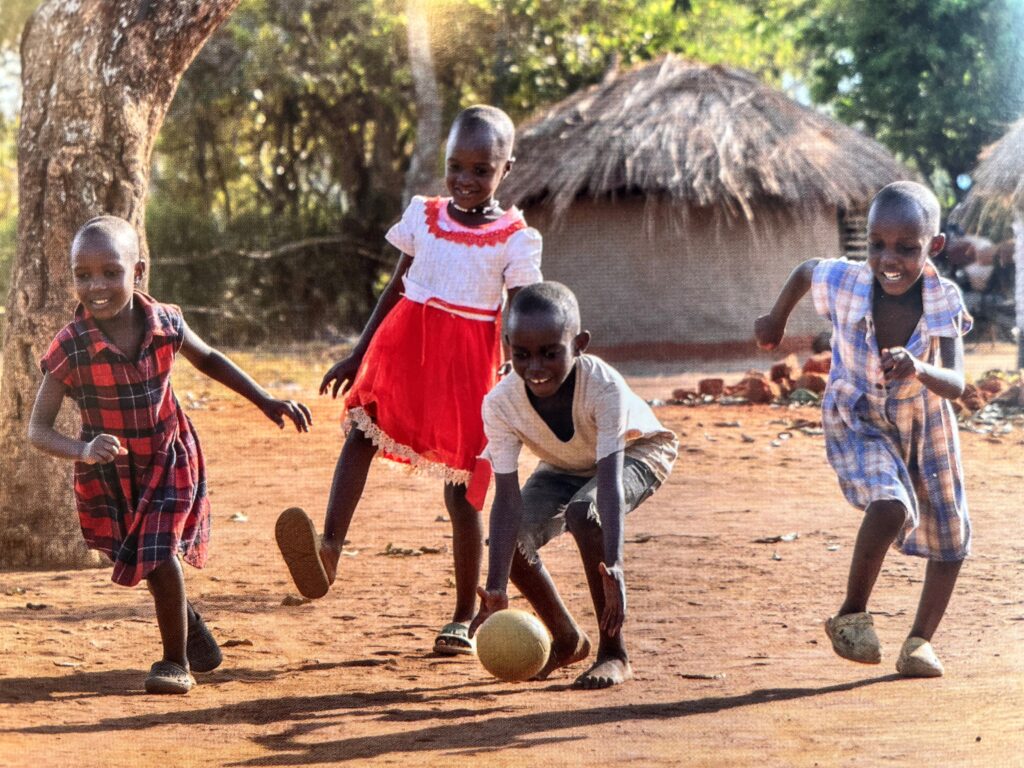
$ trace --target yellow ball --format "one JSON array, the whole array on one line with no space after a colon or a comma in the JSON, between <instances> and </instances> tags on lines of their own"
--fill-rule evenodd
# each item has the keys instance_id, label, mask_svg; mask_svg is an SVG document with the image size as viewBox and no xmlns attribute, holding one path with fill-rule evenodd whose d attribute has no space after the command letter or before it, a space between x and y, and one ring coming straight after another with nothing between
<instances>
[{"instance_id":1,"label":"yellow ball","mask_svg":"<svg viewBox=\"0 0 1024 768\"><path fill-rule=\"evenodd\" d=\"M476 653L484 668L495 677L506 682L518 682L528 680L539 672L547 661L550 650L550 637L542 622L530 613L516 609L506 609L493 614L481 625L476 634Z\"/></svg>"}]
</instances>

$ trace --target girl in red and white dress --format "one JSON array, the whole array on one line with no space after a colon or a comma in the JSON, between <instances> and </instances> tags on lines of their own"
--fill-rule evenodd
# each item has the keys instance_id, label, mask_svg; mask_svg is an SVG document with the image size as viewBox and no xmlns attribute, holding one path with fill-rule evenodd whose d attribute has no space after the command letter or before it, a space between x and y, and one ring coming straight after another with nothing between
<instances>
[{"instance_id":1,"label":"girl in red and white dress","mask_svg":"<svg viewBox=\"0 0 1024 768\"><path fill-rule=\"evenodd\" d=\"M520 287L540 281L541 236L515 207L504 211L493 196L511 168L514 127L505 112L486 105L462 110L451 127L446 154L447 198L415 197L386 237L401 253L397 267L352 353L332 367L323 378L320 393L344 394L346 441L334 473L322 539L318 539L309 517L298 507L284 511L276 524L276 539L299 592L312 599L325 595L334 580L341 548L375 454L410 466L416 471L443 479L445 504L452 524L457 599L452 621L441 630L433 648L444 655L474 652L467 628L474 614L483 538L479 512L489 479L489 467L478 458L485 444L481 413L482 399L495 383L501 361L500 314L504 294L513 295Z\"/></svg>"}]
</instances>

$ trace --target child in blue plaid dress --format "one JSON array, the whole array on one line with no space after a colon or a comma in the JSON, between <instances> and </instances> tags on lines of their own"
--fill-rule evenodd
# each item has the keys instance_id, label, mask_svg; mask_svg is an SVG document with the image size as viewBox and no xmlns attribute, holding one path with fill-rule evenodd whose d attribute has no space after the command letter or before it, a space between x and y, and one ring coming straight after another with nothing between
<instances>
[{"instance_id":1,"label":"child in blue plaid dress","mask_svg":"<svg viewBox=\"0 0 1024 768\"><path fill-rule=\"evenodd\" d=\"M791 274L770 313L756 319L755 334L760 347L772 349L782 340L789 314L810 289L816 310L832 322L832 366L822 406L827 455L848 501L865 512L851 563L846 598L836 615L826 620L826 631L837 654L853 661L879 664L882 653L867 604L888 547L894 544L905 553L929 559L915 622L896 662L897 672L908 677L939 677L944 670L930 642L949 602L962 562L969 552L970 529L955 416L949 401L960 396L964 388L962 337L972 325L957 286L938 275L929 258L941 252L946 238L939 231L940 208L937 199L927 188L912 182L898 182L881 189L872 202L868 219L869 254L866 264L841 259L807 260Z\"/></svg>"}]
</instances>

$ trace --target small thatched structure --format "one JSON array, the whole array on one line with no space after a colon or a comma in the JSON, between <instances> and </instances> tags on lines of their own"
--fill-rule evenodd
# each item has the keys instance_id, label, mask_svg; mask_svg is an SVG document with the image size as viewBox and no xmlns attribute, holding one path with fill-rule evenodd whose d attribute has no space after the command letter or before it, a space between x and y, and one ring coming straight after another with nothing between
<instances>
[{"instance_id":1,"label":"small thatched structure","mask_svg":"<svg viewBox=\"0 0 1024 768\"><path fill-rule=\"evenodd\" d=\"M962 218L969 226L982 224L987 219L998 219L1010 211L1015 242L1014 247L1016 322L1018 328L1024 330L1024 236L1024 117L1016 122L1004 136L981 153L981 161L975 171L971 191L965 203ZM1024 333L1018 339L1018 368L1024 369Z\"/></svg>"},{"instance_id":2,"label":"small thatched structure","mask_svg":"<svg viewBox=\"0 0 1024 768\"><path fill-rule=\"evenodd\" d=\"M500 192L527 210L528 220L544 232L544 275L567 283L579 293L586 323L602 347L627 347L637 354L669 354L732 342L747 344L756 312L765 310L791 269L803 259L863 250L863 212L872 195L884 184L912 175L880 145L849 127L801 105L741 70L695 63L669 56L644 66L610 75L604 82L564 100L521 126L516 151L519 160ZM806 335L820 328L806 308L791 322L791 332Z\"/></svg>"},{"instance_id":3,"label":"small thatched structure","mask_svg":"<svg viewBox=\"0 0 1024 768\"><path fill-rule=\"evenodd\" d=\"M1024 117L1016 122L1002 138L982 151L979 164L974 171L971 190L957 218L967 226L975 227L989 220L997 221L1013 210L1017 212L1017 219L1024 215L1024 146Z\"/></svg>"}]
</instances>

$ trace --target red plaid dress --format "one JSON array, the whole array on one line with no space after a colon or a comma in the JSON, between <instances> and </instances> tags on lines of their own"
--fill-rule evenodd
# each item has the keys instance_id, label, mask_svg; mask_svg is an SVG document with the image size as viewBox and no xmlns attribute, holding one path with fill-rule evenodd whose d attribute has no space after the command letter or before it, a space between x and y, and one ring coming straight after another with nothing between
<instances>
[{"instance_id":1,"label":"red plaid dress","mask_svg":"<svg viewBox=\"0 0 1024 768\"><path fill-rule=\"evenodd\" d=\"M89 312L80 305L75 313L75 320L58 333L40 364L43 372L60 381L79 408L82 420L81 440L90 440L103 432L116 436L129 453L108 464L75 463L75 495L82 531L89 546L106 554L114 563L112 581L132 587L158 566L179 552L186 562L198 568L205 565L210 528L210 514L204 462L196 432L178 403L169 383L173 360L184 339L185 324L179 309L136 292L135 297L145 312L147 329L137 360L131 361L100 331Z\"/></svg>"}]
</instances>

